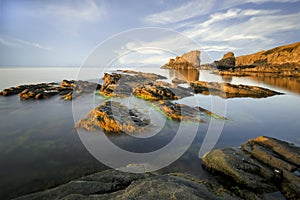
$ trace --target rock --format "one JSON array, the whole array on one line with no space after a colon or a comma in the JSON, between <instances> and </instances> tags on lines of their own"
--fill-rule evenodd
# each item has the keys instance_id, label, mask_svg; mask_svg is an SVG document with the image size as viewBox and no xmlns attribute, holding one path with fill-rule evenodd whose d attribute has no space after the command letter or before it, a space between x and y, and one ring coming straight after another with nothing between
<instances>
[{"instance_id":1,"label":"rock","mask_svg":"<svg viewBox=\"0 0 300 200\"><path fill-rule=\"evenodd\" d=\"M85 119L79 120L76 125L77 128L83 128L89 131L93 131L97 128L101 128L104 131L108 133L123 133L121 132L130 133L137 133L142 131L144 127L150 124L150 119L145 116L141 113L134 109L130 109L118 102L114 101L105 101L104 103L90 111Z\"/></svg>"},{"instance_id":2,"label":"rock","mask_svg":"<svg viewBox=\"0 0 300 200\"><path fill-rule=\"evenodd\" d=\"M122 97L128 96L132 94L133 89L139 85L141 85L146 82L154 82L159 79L165 79L166 77L150 73L137 72L128 70L123 70L123 74L113 73L111 74L105 73L103 78L104 82L104 83L100 90L100 94L111 97L115 96Z\"/></svg>"},{"instance_id":3,"label":"rock","mask_svg":"<svg viewBox=\"0 0 300 200\"><path fill-rule=\"evenodd\" d=\"M157 101L160 100L174 100L193 95L192 94L192 91L188 89L175 85L160 81L156 81L156 82L145 83L145 84L139 86L134 89L133 94L138 97L147 100Z\"/></svg>"},{"instance_id":4,"label":"rock","mask_svg":"<svg viewBox=\"0 0 300 200\"><path fill-rule=\"evenodd\" d=\"M158 102L157 107L168 117L174 120L183 121L189 121L204 122L204 120L200 118L200 112L199 108L196 107L194 108L187 105L175 103L173 103L169 101L162 101L162 100Z\"/></svg>"},{"instance_id":5,"label":"rock","mask_svg":"<svg viewBox=\"0 0 300 200\"><path fill-rule=\"evenodd\" d=\"M285 193L288 198L295 198L300 196L300 177L294 174L294 172L300 171L300 148L286 142L282 141L273 138L261 136L260 137L248 141L248 143L242 146L243 150L250 154L250 155L271 168L281 174L282 178L283 179L279 182L283 192Z\"/></svg>"},{"instance_id":6,"label":"rock","mask_svg":"<svg viewBox=\"0 0 300 200\"><path fill-rule=\"evenodd\" d=\"M70 182L52 189L19 197L17 200L29 200L42 199L46 200L51 199L104 199L130 199L142 200L147 199L148 200L161 199L179 199L177 200L186 199L215 199L213 200L222 199L239 199L228 191L216 184L211 183L207 181L198 179L187 174L174 173L172 174L155 174L151 173L139 174L126 173L118 171L112 169L87 176Z\"/></svg>"},{"instance_id":7,"label":"rock","mask_svg":"<svg viewBox=\"0 0 300 200\"><path fill-rule=\"evenodd\" d=\"M299 42L291 44L282 46L281 46L265 51L261 51L256 53L243 56L236 57L236 65L239 66L243 66L260 65L260 62L266 63L270 65L281 65L289 63L290 64L300 64L300 42Z\"/></svg>"},{"instance_id":8,"label":"rock","mask_svg":"<svg viewBox=\"0 0 300 200\"><path fill-rule=\"evenodd\" d=\"M242 76L245 74L250 75L254 73L270 73L275 74L278 76L287 76L300 77L300 42L295 43L278 47L265 51L265 50L252 54L247 55L239 56L235 58L235 66L233 70L229 67L233 62L232 54L226 54L223 58L227 57L226 58L223 63L223 59L221 60L222 62L216 61L215 64L220 67L217 69L221 69L220 73L224 75L225 74L235 76ZM226 72L222 71L226 69Z\"/></svg>"},{"instance_id":9,"label":"rock","mask_svg":"<svg viewBox=\"0 0 300 200\"><path fill-rule=\"evenodd\" d=\"M224 54L223 58L221 60L217 61L214 62L217 68L222 70L223 69L233 69L235 66L235 57L233 52L229 52L225 54Z\"/></svg>"},{"instance_id":10,"label":"rock","mask_svg":"<svg viewBox=\"0 0 300 200\"><path fill-rule=\"evenodd\" d=\"M275 176L274 172L270 169L266 168L256 160L252 158L240 149L236 148L225 148L223 149L218 149L214 150L203 156L202 163L208 170L218 174L224 177L227 177L226 180L229 183L230 180L235 183L242 188L245 188L255 192L261 193L268 192L274 192L278 190L269 177Z\"/></svg>"},{"instance_id":11,"label":"rock","mask_svg":"<svg viewBox=\"0 0 300 200\"><path fill-rule=\"evenodd\" d=\"M300 155L300 148L286 142L269 137L261 136L257 138L249 140L247 143L242 145L242 148L226 148L213 150L202 157L202 163L204 167L215 174L225 187L230 188L234 188L236 187L256 192L262 193L280 191L289 199L297 199L300 195L300 167L299 163ZM239 195L239 191L234 192Z\"/></svg>"},{"instance_id":12,"label":"rock","mask_svg":"<svg viewBox=\"0 0 300 200\"><path fill-rule=\"evenodd\" d=\"M170 59L168 63L167 63L160 68L165 69L194 69L200 67L200 51L196 50L183 54L182 56L178 56L174 59Z\"/></svg>"},{"instance_id":13,"label":"rock","mask_svg":"<svg viewBox=\"0 0 300 200\"><path fill-rule=\"evenodd\" d=\"M219 96L223 98L227 98L246 97L259 98L263 98L275 95L279 95L283 93L281 93L264 88L256 86L238 85L236 85L228 83L208 82L200 81L192 81L194 82L189 82L190 85L196 94L200 93L206 95L214 95Z\"/></svg>"},{"instance_id":14,"label":"rock","mask_svg":"<svg viewBox=\"0 0 300 200\"><path fill-rule=\"evenodd\" d=\"M47 99L53 96L58 95L63 95L63 99L68 100L70 100L75 97L79 96L84 93L92 93L99 85L95 83L86 81L63 80L61 84L59 85L56 83L44 83L36 84L22 85L5 89L1 92L1 95L6 96L14 95L18 94L19 95L21 100L30 100L28 99L36 100ZM74 91L75 96L71 94L73 94L73 89L75 92Z\"/></svg>"}]
</instances>

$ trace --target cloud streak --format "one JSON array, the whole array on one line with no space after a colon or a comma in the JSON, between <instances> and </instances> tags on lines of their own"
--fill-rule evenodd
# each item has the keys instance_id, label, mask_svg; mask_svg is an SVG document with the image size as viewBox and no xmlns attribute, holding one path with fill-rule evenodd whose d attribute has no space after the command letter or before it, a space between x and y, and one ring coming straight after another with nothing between
<instances>
[{"instance_id":1,"label":"cloud streak","mask_svg":"<svg viewBox=\"0 0 300 200\"><path fill-rule=\"evenodd\" d=\"M53 50L50 48L35 42L27 41L15 38L5 38L0 36L0 44L5 46L20 47L32 47L43 50L48 51Z\"/></svg>"},{"instance_id":2,"label":"cloud streak","mask_svg":"<svg viewBox=\"0 0 300 200\"><path fill-rule=\"evenodd\" d=\"M164 11L146 16L145 21L149 23L156 24L165 24L176 23L180 22L197 17L206 15L210 13L215 12L226 9L243 4L250 3L259 4L268 3L266 2L288 3L299 2L299 0L247 0L243 1L237 0L222 1L214 0L206 1L208 0L195 0L188 3L184 3L183 5L173 8L174 9Z\"/></svg>"},{"instance_id":3,"label":"cloud streak","mask_svg":"<svg viewBox=\"0 0 300 200\"><path fill-rule=\"evenodd\" d=\"M87 22L91 22L96 21L103 18L107 13L106 9L103 2L92 0L85 0L83 1L76 0L72 1L68 1L59 3L52 2L50 1L47 3L36 4L32 4L28 10L28 14L34 17L39 16L50 16L54 18L58 18L59 20L66 21Z\"/></svg>"}]
</instances>

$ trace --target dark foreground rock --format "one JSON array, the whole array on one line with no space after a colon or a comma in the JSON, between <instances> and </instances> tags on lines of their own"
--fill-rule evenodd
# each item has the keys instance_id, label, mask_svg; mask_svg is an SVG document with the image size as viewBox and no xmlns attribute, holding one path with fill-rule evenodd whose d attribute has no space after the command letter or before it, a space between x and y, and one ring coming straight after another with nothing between
<instances>
[{"instance_id":1,"label":"dark foreground rock","mask_svg":"<svg viewBox=\"0 0 300 200\"><path fill-rule=\"evenodd\" d=\"M7 96L14 95L18 94L21 100L31 100L29 99L36 100L47 99L53 96L57 95L61 95L63 100L72 100L72 98L79 96L85 93L91 93L101 86L95 83L86 81L63 80L60 85L57 83L43 83L37 84L21 85L16 87L12 87L4 90L0 92L0 95Z\"/></svg>"},{"instance_id":2,"label":"dark foreground rock","mask_svg":"<svg viewBox=\"0 0 300 200\"><path fill-rule=\"evenodd\" d=\"M165 69L194 69L199 67L200 65L200 51L196 50L183 54L182 56L178 56L174 59L170 59L168 63L167 63L160 68Z\"/></svg>"},{"instance_id":3,"label":"dark foreground rock","mask_svg":"<svg viewBox=\"0 0 300 200\"><path fill-rule=\"evenodd\" d=\"M267 193L280 191L289 199L298 199L300 196L300 161L300 148L289 143L272 138L260 136L258 138L250 140L240 148L226 148L214 150L203 156L202 161L203 166L217 176L221 183L230 190L243 198L252 198L250 195Z\"/></svg>"},{"instance_id":4,"label":"dark foreground rock","mask_svg":"<svg viewBox=\"0 0 300 200\"><path fill-rule=\"evenodd\" d=\"M134 109L130 109L118 102L114 101L107 100L101 105L91 110L88 114L86 118L78 121L76 127L85 129L91 131L95 130L97 128L102 128L105 132L110 133L123 133L121 132L130 133L134 133L141 132L145 126L150 125L150 119L138 111Z\"/></svg>"},{"instance_id":5,"label":"dark foreground rock","mask_svg":"<svg viewBox=\"0 0 300 200\"><path fill-rule=\"evenodd\" d=\"M59 199L69 200L78 199L78 200L85 199L101 199L105 200L110 199L147 200L171 199L186 200L201 199L206 200L229 199L239 199L219 185L203 180L198 179L189 175L177 173L160 175L151 173L138 174L126 173L114 170L107 170L72 181L68 183L49 190L44 191L27 195L17 198L19 200L33 200L42 199L46 200Z\"/></svg>"},{"instance_id":6,"label":"dark foreground rock","mask_svg":"<svg viewBox=\"0 0 300 200\"><path fill-rule=\"evenodd\" d=\"M256 98L263 98L271 96L283 94L278 92L264 88L256 86L238 85L227 83L209 82L199 81L189 82L190 85L193 89L196 94L212 95L216 95L225 98L249 97Z\"/></svg>"}]
</instances>

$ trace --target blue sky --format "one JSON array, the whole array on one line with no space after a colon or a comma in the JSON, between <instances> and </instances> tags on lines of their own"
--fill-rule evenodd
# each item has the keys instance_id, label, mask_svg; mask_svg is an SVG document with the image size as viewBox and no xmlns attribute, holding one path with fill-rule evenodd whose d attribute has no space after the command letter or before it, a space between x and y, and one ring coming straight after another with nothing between
<instances>
[{"instance_id":1,"label":"blue sky","mask_svg":"<svg viewBox=\"0 0 300 200\"><path fill-rule=\"evenodd\" d=\"M62 1L54 0L50 1L34 0L0 0L0 66L79 66L89 54L90 51L103 41L112 36L131 29L147 27L156 27L169 29L177 31L186 37L196 41L199 45L212 59L218 59L228 51L233 51L237 55L242 55L286 44L300 41L300 0L223 0L191 0L187 1L179 0L154 0L150 1L132 0L125 1L107 0L84 0ZM174 38L166 36L152 38L149 33L149 42L162 43L174 46ZM136 47L141 41L131 41L130 45L125 48ZM121 58L119 64L125 64L129 59ZM152 62L163 62L161 58L154 61ZM146 61L151 62L150 57Z\"/></svg>"}]
</instances>

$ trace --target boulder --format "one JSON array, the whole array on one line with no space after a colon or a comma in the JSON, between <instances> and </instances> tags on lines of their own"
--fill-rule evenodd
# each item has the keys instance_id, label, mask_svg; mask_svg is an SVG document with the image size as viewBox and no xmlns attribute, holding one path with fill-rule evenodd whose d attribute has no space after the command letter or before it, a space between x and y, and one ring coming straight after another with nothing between
<instances>
[{"instance_id":1,"label":"boulder","mask_svg":"<svg viewBox=\"0 0 300 200\"><path fill-rule=\"evenodd\" d=\"M150 124L150 119L138 111L134 109L130 109L118 102L114 101L110 101L108 100L103 103L90 111L85 119L79 120L76 125L77 128L83 128L89 131L93 131L98 128L102 129L105 133L123 133L121 132L130 133L137 133L142 131L144 127Z\"/></svg>"},{"instance_id":2,"label":"boulder","mask_svg":"<svg viewBox=\"0 0 300 200\"><path fill-rule=\"evenodd\" d=\"M239 148L229 148L215 149L203 156L202 160L202 164L207 170L211 171L226 188L239 188L239 190L230 189L240 196L240 190L248 190L254 192L263 193L281 191L287 199L297 199L300 195L300 167L299 163L300 153L300 147L297 147L292 144L272 138L263 136L250 140Z\"/></svg>"},{"instance_id":3,"label":"boulder","mask_svg":"<svg viewBox=\"0 0 300 200\"><path fill-rule=\"evenodd\" d=\"M103 77L104 82L100 90L100 94L110 97L123 97L130 96L136 86L141 85L146 82L154 82L159 79L166 79L166 77L159 75L151 73L136 72L134 71L129 70L125 70L120 73L116 73L108 74L110 73L105 73Z\"/></svg>"}]
</instances>

